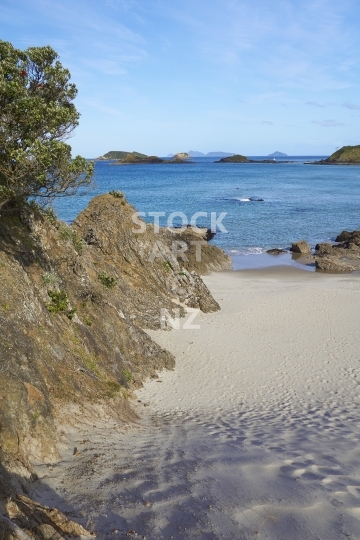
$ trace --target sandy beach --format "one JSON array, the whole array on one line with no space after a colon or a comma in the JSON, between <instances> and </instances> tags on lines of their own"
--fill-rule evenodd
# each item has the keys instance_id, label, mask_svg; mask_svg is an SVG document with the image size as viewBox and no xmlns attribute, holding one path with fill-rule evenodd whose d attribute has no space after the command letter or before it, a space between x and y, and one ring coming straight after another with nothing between
<instances>
[{"instance_id":1,"label":"sandy beach","mask_svg":"<svg viewBox=\"0 0 360 540\"><path fill-rule=\"evenodd\" d=\"M199 314L193 322L199 329L149 332L153 338L176 356L176 370L161 373L138 391L136 409L140 417L137 424L119 424L110 418L84 417L79 424L66 427L67 444L61 446L61 461L52 465L38 465L35 497L51 506L55 504L74 519L97 532L98 538L201 539L337 540L343 538L360 539L360 342L360 275L330 275L308 272L292 267L274 267L269 269L217 273L203 279L221 306L221 311L213 314Z\"/></svg>"}]
</instances>

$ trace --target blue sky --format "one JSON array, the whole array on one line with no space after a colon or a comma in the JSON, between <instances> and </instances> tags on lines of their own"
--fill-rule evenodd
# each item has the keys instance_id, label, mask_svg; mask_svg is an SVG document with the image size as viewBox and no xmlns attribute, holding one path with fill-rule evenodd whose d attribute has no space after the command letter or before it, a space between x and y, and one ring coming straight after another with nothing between
<instances>
[{"instance_id":1,"label":"blue sky","mask_svg":"<svg viewBox=\"0 0 360 540\"><path fill-rule=\"evenodd\" d=\"M346 144L360 144L360 3L356 0L187 0L0 0L0 37L21 48L50 44L60 55L62 63L69 68L79 93L76 104L82 116L80 125L70 142L74 152L93 158L110 150L136 150L148 154L165 155L179 151L198 150L204 152L219 150L252 155L265 155L277 150L293 155L325 155Z\"/></svg>"}]
</instances>

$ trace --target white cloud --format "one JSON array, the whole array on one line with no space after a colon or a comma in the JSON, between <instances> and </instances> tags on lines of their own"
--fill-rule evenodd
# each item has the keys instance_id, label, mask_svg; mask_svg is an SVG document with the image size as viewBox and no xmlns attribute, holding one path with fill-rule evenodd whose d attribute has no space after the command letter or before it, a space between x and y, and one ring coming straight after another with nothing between
<instances>
[{"instance_id":1,"label":"white cloud","mask_svg":"<svg viewBox=\"0 0 360 540\"><path fill-rule=\"evenodd\" d=\"M356 104L352 103L348 101L346 102L344 102L342 106L351 110L360 110L360 106Z\"/></svg>"},{"instance_id":2,"label":"white cloud","mask_svg":"<svg viewBox=\"0 0 360 540\"><path fill-rule=\"evenodd\" d=\"M335 120L331 120L327 119L328 120L313 120L312 123L317 124L323 127L332 127L343 126L344 124Z\"/></svg>"},{"instance_id":3,"label":"white cloud","mask_svg":"<svg viewBox=\"0 0 360 540\"><path fill-rule=\"evenodd\" d=\"M323 108L326 106L319 103L313 101L309 101L305 103L307 105L316 107Z\"/></svg>"}]
</instances>

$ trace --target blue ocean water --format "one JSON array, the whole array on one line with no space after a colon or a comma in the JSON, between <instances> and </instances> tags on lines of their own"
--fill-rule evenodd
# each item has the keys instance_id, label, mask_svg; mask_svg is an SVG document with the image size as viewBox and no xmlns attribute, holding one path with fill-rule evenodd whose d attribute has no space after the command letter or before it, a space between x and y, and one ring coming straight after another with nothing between
<instances>
[{"instance_id":1,"label":"blue ocean water","mask_svg":"<svg viewBox=\"0 0 360 540\"><path fill-rule=\"evenodd\" d=\"M193 164L145 165L129 165L115 166L105 162L96 162L95 173L96 189L85 195L58 200L55 207L60 219L70 222L84 209L93 196L113 190L121 190L129 202L142 212L165 212L166 216L160 218L160 225L166 225L169 214L173 212L182 212L190 219L195 212L206 212L208 217L201 217L197 222L198 226L210 227L210 212L227 213L222 222L228 233L218 231L213 242L230 253L237 254L257 253L273 247L289 247L294 240L306 239L312 246L320 241L333 240L342 229L360 229L360 166L335 166L305 165L304 161L321 159L321 156L283 158L295 162L279 164L214 164L214 158L193 158ZM251 197L263 199L263 202L249 201ZM175 219L173 224L181 224L180 219ZM147 222L154 219L146 216Z\"/></svg>"}]
</instances>

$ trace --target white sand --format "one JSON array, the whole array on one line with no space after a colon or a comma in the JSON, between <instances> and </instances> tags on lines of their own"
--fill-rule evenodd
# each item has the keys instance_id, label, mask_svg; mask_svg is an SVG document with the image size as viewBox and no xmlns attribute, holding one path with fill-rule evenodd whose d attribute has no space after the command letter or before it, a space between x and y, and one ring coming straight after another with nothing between
<instances>
[{"instance_id":1,"label":"white sand","mask_svg":"<svg viewBox=\"0 0 360 540\"><path fill-rule=\"evenodd\" d=\"M141 424L126 431L112 422L102 426L95 420L90 425L70 430L69 438L82 452L74 458L69 451L41 482L49 487L38 491L40 500L59 504L62 497L78 519L81 512L84 521L100 531L99 538L196 539L258 539L287 540L360 538L360 276L329 276L288 268L246 272L218 273L204 279L223 309L220 313L201 315L194 321L201 329L151 332L152 337L176 355L176 371L160 373L160 381L150 381L138 393ZM45 467L38 467L39 477L43 476Z\"/></svg>"}]
</instances>

